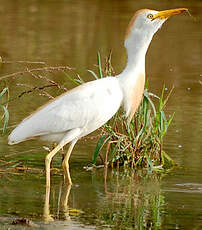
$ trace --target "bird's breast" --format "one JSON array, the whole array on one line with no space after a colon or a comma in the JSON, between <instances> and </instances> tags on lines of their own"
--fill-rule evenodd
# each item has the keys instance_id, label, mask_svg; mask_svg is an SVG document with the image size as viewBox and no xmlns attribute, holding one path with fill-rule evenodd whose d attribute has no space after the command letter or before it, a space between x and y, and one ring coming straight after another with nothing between
<instances>
[{"instance_id":1,"label":"bird's breast","mask_svg":"<svg viewBox=\"0 0 202 230\"><path fill-rule=\"evenodd\" d=\"M139 73L135 78L133 81L129 82L124 92L124 108L126 112L126 115L130 121L138 108L142 100L143 95L144 91L145 81L145 74L143 73Z\"/></svg>"}]
</instances>

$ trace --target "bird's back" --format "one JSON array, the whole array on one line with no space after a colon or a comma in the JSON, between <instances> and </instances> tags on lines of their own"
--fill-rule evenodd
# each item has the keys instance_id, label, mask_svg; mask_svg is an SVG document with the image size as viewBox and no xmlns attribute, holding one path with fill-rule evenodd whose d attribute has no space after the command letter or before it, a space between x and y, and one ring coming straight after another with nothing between
<instances>
[{"instance_id":1,"label":"bird's back","mask_svg":"<svg viewBox=\"0 0 202 230\"><path fill-rule=\"evenodd\" d=\"M109 120L117 111L122 101L122 93L117 78L112 77L105 78L85 83L63 94L41 107L32 114L23 120L12 132L9 137L9 144L15 144L38 136L51 141L58 141L70 130L77 128L82 128L82 132L80 136L84 136L97 129Z\"/></svg>"}]
</instances>

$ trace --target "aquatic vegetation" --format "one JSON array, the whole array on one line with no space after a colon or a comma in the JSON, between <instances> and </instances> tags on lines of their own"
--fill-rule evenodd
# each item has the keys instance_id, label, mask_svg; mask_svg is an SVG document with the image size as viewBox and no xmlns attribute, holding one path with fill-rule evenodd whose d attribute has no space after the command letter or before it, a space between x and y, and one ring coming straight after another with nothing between
<instances>
[{"instance_id":1,"label":"aquatic vegetation","mask_svg":"<svg viewBox=\"0 0 202 230\"><path fill-rule=\"evenodd\" d=\"M118 112L108 123L103 126L103 127L94 152L92 163L95 164L99 155L105 166L111 167L128 166L133 168L144 167L148 167L153 170L159 170L163 168L171 168L175 163L163 150L163 138L169 127L173 118L174 114L168 119L167 118L164 111L168 100L172 90L165 97L165 86L163 86L160 97L155 95L149 91L149 85L147 80L142 103L130 122L126 118L123 111ZM111 76L114 70L111 64L111 51L105 62L105 67L103 71L100 54L98 51L97 57L98 65L98 74L97 74L91 70L88 70L96 80L105 76ZM75 80L68 75L66 76L72 81L81 84L84 82L81 78ZM106 144L105 152L105 156L101 156L101 151ZM158 101L156 106L154 102L155 98Z\"/></svg>"},{"instance_id":2,"label":"aquatic vegetation","mask_svg":"<svg viewBox=\"0 0 202 230\"><path fill-rule=\"evenodd\" d=\"M130 123L125 119L123 112L118 113L109 123L104 126L102 130L102 134L98 141L94 154L93 159L93 163L95 163L98 155L106 142L107 146L105 156L105 164L106 164L112 167L118 167L122 165L129 166L133 168L142 167L148 167L148 166L152 169L159 169L163 167L168 168L174 164L174 163L169 157L163 150L163 138L166 133L171 122L173 118L173 114L169 119L166 118L164 110L163 110L165 106L169 96L164 99L164 93L165 87L163 87L161 96L159 98L151 93L148 92L148 84L144 93L144 97L142 103L140 107L132 119ZM157 98L159 103L156 109L151 97Z\"/></svg>"},{"instance_id":3,"label":"aquatic vegetation","mask_svg":"<svg viewBox=\"0 0 202 230\"><path fill-rule=\"evenodd\" d=\"M8 107L9 91L8 87L4 87L0 92L0 108L1 112L0 117L0 122L2 130L2 135L4 135L6 131L8 123L9 117Z\"/></svg>"}]
</instances>

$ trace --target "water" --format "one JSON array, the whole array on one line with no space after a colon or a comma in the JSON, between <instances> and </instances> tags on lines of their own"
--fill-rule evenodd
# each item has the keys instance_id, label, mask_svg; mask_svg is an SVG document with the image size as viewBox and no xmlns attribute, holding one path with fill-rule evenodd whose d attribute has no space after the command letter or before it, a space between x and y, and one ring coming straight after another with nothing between
<instances>
[{"instance_id":1,"label":"water","mask_svg":"<svg viewBox=\"0 0 202 230\"><path fill-rule=\"evenodd\" d=\"M59 203L61 194L68 194L68 189L61 186L62 179L60 172L53 176L50 199L50 213L56 221L46 224L43 220L45 200L45 179L43 171L45 152L41 143L34 141L27 142L14 146L7 146L7 136L0 138L0 158L9 161L15 159L32 168L40 169L42 171L15 174L11 172L6 174L0 172L0 229L18 229L9 225L15 218L25 217L33 220L36 225L33 229L80 229L84 228L115 229L202 229L202 171L201 164L202 160L201 151L202 116L201 97L202 87L198 82L202 80L201 63L201 13L202 5L201 0L189 1L181 0L176 2L168 1L156 1L144 0L138 3L130 0L120 1L97 0L59 1L50 0L44 1L35 0L25 1L0 0L0 20L1 24L0 43L0 55L6 61L43 61L52 66L67 65L76 68L76 72L88 81L91 77L86 70L91 69L96 70L96 51L100 51L103 57L113 50L113 65L116 73L121 72L126 62L126 55L123 45L125 29L131 17L135 11L141 8L166 9L180 7L188 7L192 16L184 15L176 16L170 19L155 36L148 51L146 61L147 73L150 83L150 88L153 93L159 94L164 83L169 90L174 85L174 91L167 106L167 114L175 113L174 120L164 141L164 150L180 165L166 175L150 174L143 172L108 171L107 176L103 169L92 172L87 172L82 168L90 162L95 145L94 141L87 140L78 143L71 157L71 172L74 185L71 189L68 199L68 207ZM34 93L23 97L10 103L9 107L10 117L9 126L13 126L39 106L49 99ZM10 97L15 97L28 88L15 84L24 83L34 86L39 84L37 80L26 75L9 81ZM16 64L5 64L1 70L1 76L10 73L23 70L28 65ZM53 80L60 83L66 81L66 77L62 74L51 74ZM55 96L62 92L52 87L48 92ZM60 167L61 158L59 155L54 162L54 167ZM67 83L65 87L70 88L73 84ZM32 64L31 67L41 66Z\"/></svg>"}]
</instances>

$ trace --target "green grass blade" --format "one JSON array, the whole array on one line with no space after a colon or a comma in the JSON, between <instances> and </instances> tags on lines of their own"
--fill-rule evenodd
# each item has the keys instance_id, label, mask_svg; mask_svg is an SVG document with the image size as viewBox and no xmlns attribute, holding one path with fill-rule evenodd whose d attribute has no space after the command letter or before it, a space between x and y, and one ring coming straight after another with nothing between
<instances>
[{"instance_id":1,"label":"green grass blade","mask_svg":"<svg viewBox=\"0 0 202 230\"><path fill-rule=\"evenodd\" d=\"M164 105L162 106L165 106L166 105L169 98L174 89L174 85L169 92L169 93L165 99L164 101ZM163 109L163 108L162 107L162 109Z\"/></svg>"},{"instance_id":2,"label":"green grass blade","mask_svg":"<svg viewBox=\"0 0 202 230\"><path fill-rule=\"evenodd\" d=\"M8 91L8 87L5 87L0 94L0 98Z\"/></svg>"},{"instance_id":3,"label":"green grass blade","mask_svg":"<svg viewBox=\"0 0 202 230\"><path fill-rule=\"evenodd\" d=\"M175 113L173 113L167 123L167 127L169 127L174 117Z\"/></svg>"},{"instance_id":4,"label":"green grass blade","mask_svg":"<svg viewBox=\"0 0 202 230\"><path fill-rule=\"evenodd\" d=\"M163 132L162 133L161 138L163 138L167 131L174 117L174 112L168 121L166 119L165 112L164 114L164 118L166 122L166 125Z\"/></svg>"},{"instance_id":5,"label":"green grass blade","mask_svg":"<svg viewBox=\"0 0 202 230\"><path fill-rule=\"evenodd\" d=\"M150 92L148 92L148 96L150 97L154 97L155 98L160 99L160 97Z\"/></svg>"},{"instance_id":6,"label":"green grass blade","mask_svg":"<svg viewBox=\"0 0 202 230\"><path fill-rule=\"evenodd\" d=\"M86 70L90 73L91 73L96 80L99 79L95 72L91 70Z\"/></svg>"},{"instance_id":7,"label":"green grass blade","mask_svg":"<svg viewBox=\"0 0 202 230\"><path fill-rule=\"evenodd\" d=\"M144 126L144 130L147 126L148 116L148 105L149 101L148 101L147 97L144 97L143 104L143 112Z\"/></svg>"},{"instance_id":8,"label":"green grass blade","mask_svg":"<svg viewBox=\"0 0 202 230\"><path fill-rule=\"evenodd\" d=\"M145 85L145 91L147 91L149 87L149 80L147 78Z\"/></svg>"},{"instance_id":9,"label":"green grass blade","mask_svg":"<svg viewBox=\"0 0 202 230\"><path fill-rule=\"evenodd\" d=\"M104 135L99 138L94 152L92 162L94 165L96 162L97 156L98 156L102 148L105 144L111 137L109 136L107 137Z\"/></svg>"},{"instance_id":10,"label":"green grass blade","mask_svg":"<svg viewBox=\"0 0 202 230\"><path fill-rule=\"evenodd\" d=\"M4 135L6 131L8 123L9 117L9 113L6 107L4 106L2 106L2 107L4 111L4 122L2 134Z\"/></svg>"},{"instance_id":11,"label":"green grass blade","mask_svg":"<svg viewBox=\"0 0 202 230\"><path fill-rule=\"evenodd\" d=\"M155 106L153 102L149 96L151 94L149 94L145 95L145 96L150 104L152 108L154 115L155 117L156 115L156 110Z\"/></svg>"},{"instance_id":12,"label":"green grass blade","mask_svg":"<svg viewBox=\"0 0 202 230\"><path fill-rule=\"evenodd\" d=\"M68 74L64 71L63 72L68 79L77 85L80 85L80 82L79 82L73 78Z\"/></svg>"},{"instance_id":13,"label":"green grass blade","mask_svg":"<svg viewBox=\"0 0 202 230\"><path fill-rule=\"evenodd\" d=\"M165 103L163 101L164 94L165 90L165 86L164 84L162 91L159 102L159 112L162 110Z\"/></svg>"},{"instance_id":14,"label":"green grass blade","mask_svg":"<svg viewBox=\"0 0 202 230\"><path fill-rule=\"evenodd\" d=\"M101 57L99 50L97 53L97 57L98 67L99 78L103 78L102 70Z\"/></svg>"},{"instance_id":15,"label":"green grass blade","mask_svg":"<svg viewBox=\"0 0 202 230\"><path fill-rule=\"evenodd\" d=\"M149 166L152 170L154 168L151 160L148 154L145 152L145 155Z\"/></svg>"},{"instance_id":16,"label":"green grass blade","mask_svg":"<svg viewBox=\"0 0 202 230\"><path fill-rule=\"evenodd\" d=\"M85 82L79 75L78 73L77 75L78 79L73 79L76 80L78 82L80 82L80 84L86 83Z\"/></svg>"},{"instance_id":17,"label":"green grass blade","mask_svg":"<svg viewBox=\"0 0 202 230\"><path fill-rule=\"evenodd\" d=\"M163 115L163 111L160 111L160 132L162 133L164 129L164 124Z\"/></svg>"},{"instance_id":18,"label":"green grass blade","mask_svg":"<svg viewBox=\"0 0 202 230\"><path fill-rule=\"evenodd\" d=\"M76 83L77 81L78 85L80 85L84 83L83 80L75 79L74 79Z\"/></svg>"},{"instance_id":19,"label":"green grass blade","mask_svg":"<svg viewBox=\"0 0 202 230\"><path fill-rule=\"evenodd\" d=\"M176 165L175 161L171 159L168 155L169 154L166 154L163 150L161 156L162 154L162 160L163 168L170 168L174 166L175 165Z\"/></svg>"},{"instance_id":20,"label":"green grass blade","mask_svg":"<svg viewBox=\"0 0 202 230\"><path fill-rule=\"evenodd\" d=\"M168 127L167 121L164 111L161 111L162 123L163 121L161 133L161 138L164 136L167 131Z\"/></svg>"}]
</instances>

